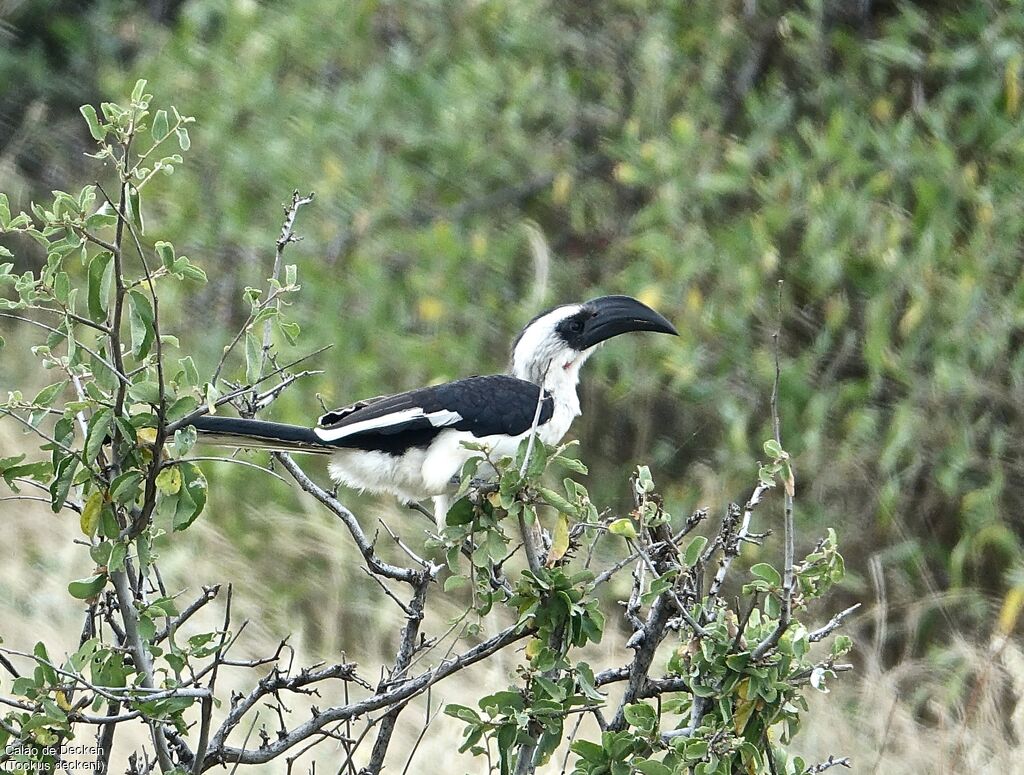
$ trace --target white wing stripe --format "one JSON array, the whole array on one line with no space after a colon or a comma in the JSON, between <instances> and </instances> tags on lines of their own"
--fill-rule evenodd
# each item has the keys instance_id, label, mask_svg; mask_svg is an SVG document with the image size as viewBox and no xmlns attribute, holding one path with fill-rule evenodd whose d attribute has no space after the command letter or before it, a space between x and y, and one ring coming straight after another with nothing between
<instances>
[{"instance_id":1,"label":"white wing stripe","mask_svg":"<svg viewBox=\"0 0 1024 775\"><path fill-rule=\"evenodd\" d=\"M459 413L448 410L443 410L426 414L420 406L392 413L379 417L350 424L340 428L331 429L315 428L314 433L324 441L334 441L367 431L386 428L401 424L415 419L426 418L433 427L442 427L462 421L462 417Z\"/></svg>"},{"instance_id":2,"label":"white wing stripe","mask_svg":"<svg viewBox=\"0 0 1024 775\"><path fill-rule=\"evenodd\" d=\"M463 419L462 415L457 412L450 410L442 410L425 415L433 427L442 427L458 423Z\"/></svg>"}]
</instances>

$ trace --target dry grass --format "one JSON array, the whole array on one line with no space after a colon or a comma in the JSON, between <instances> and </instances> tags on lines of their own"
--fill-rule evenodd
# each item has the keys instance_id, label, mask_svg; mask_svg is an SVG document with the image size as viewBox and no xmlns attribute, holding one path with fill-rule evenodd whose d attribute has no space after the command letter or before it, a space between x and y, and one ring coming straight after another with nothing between
<instances>
[{"instance_id":1,"label":"dry grass","mask_svg":"<svg viewBox=\"0 0 1024 775\"><path fill-rule=\"evenodd\" d=\"M1024 654L1019 643L1000 638L981 644L956 635L940 654L884 666L869 638L860 641L858 671L833 684L831 695L814 694L806 724L793 748L815 762L833 754L851 755L856 773L1010 773L1024 770ZM259 509L248 503L232 519L244 519L255 540L239 552L215 513L209 513L163 549L159 563L170 589L188 589L186 600L204 583L234 583L235 624L248 620L236 656L257 656L272 652L279 639L290 634L298 665L324 660L356 659L369 679L392 652L399 610L366 580L342 526L314 506L298 513ZM0 567L0 633L9 647L28 651L36 640L44 640L55 657L76 648L83 610L66 595L67 581L86 575L91 567L85 549L71 542L79 533L74 514L53 515L44 504L4 502L0 504L6 560ZM457 754L461 724L438 714L417 749L407 772L486 772L486 762ZM473 704L475 698L509 684L519 655L510 652L442 683L430 698L433 712L446 701ZM423 697L404 713L388 762L389 772L402 773L423 726L427 702ZM302 758L293 771L305 772L315 758L318 772L335 772L344 755L339 746L329 741ZM436 596L425 630L436 635L463 610L458 601ZM604 643L589 657L594 665L621 662L622 638L611 626ZM121 736L113 756L114 772L124 769L128 752L146 739L141 726ZM251 671L229 670L221 677L220 695L250 687L256 678ZM413 543L420 528L407 513L375 513L400 526ZM223 610L217 603L194 625L195 631L218 627ZM19 443L9 429L0 429L0 447L6 450ZM341 702L340 687L330 687L316 703ZM264 708L259 718L273 732L275 713ZM283 761L256 768L260 773L284 772ZM560 773L564 756L561 751L544 771ZM295 718L304 718L302 697L290 706ZM247 730L239 730L231 740L239 745ZM488 628L495 629L504 623L496 614ZM866 623L881 612L868 612L860 620Z\"/></svg>"}]
</instances>

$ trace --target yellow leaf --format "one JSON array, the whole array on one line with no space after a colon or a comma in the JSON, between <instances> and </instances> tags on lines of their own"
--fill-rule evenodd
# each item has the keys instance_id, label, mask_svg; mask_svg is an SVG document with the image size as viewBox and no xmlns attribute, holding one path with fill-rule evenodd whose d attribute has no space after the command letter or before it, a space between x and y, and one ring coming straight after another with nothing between
<instances>
[{"instance_id":1,"label":"yellow leaf","mask_svg":"<svg viewBox=\"0 0 1024 775\"><path fill-rule=\"evenodd\" d=\"M892 102L884 97L880 97L871 105L871 112L874 118L880 122L887 122L892 118L894 111Z\"/></svg>"},{"instance_id":2,"label":"yellow leaf","mask_svg":"<svg viewBox=\"0 0 1024 775\"><path fill-rule=\"evenodd\" d=\"M906 337L915 329L923 317L925 312L924 305L920 300L915 300L909 306L899 322L899 329L902 336Z\"/></svg>"},{"instance_id":3,"label":"yellow leaf","mask_svg":"<svg viewBox=\"0 0 1024 775\"><path fill-rule=\"evenodd\" d=\"M617 181L626 185L631 185L635 183L639 180L639 175L637 170L632 164L621 162L614 166L613 171L613 175Z\"/></svg>"},{"instance_id":4,"label":"yellow leaf","mask_svg":"<svg viewBox=\"0 0 1024 775\"><path fill-rule=\"evenodd\" d=\"M627 518L621 518L611 523L608 528L609 532L613 534L622 536L631 539L637 539L637 534L636 529L631 519Z\"/></svg>"},{"instance_id":5,"label":"yellow leaf","mask_svg":"<svg viewBox=\"0 0 1024 775\"><path fill-rule=\"evenodd\" d=\"M553 567L555 563L563 557L568 549L569 545L569 524L568 517L564 514L560 514L554 531L551 548L548 555L547 563L548 567Z\"/></svg>"},{"instance_id":6,"label":"yellow leaf","mask_svg":"<svg viewBox=\"0 0 1024 775\"><path fill-rule=\"evenodd\" d=\"M568 173L563 171L557 174L554 179L552 185L552 201L557 205L563 205L568 201L572 186L572 176Z\"/></svg>"},{"instance_id":7,"label":"yellow leaf","mask_svg":"<svg viewBox=\"0 0 1024 775\"><path fill-rule=\"evenodd\" d=\"M792 466L790 464L786 463L784 467L783 476L783 481L785 489L787 495L791 497L795 497L795 477Z\"/></svg>"},{"instance_id":8,"label":"yellow leaf","mask_svg":"<svg viewBox=\"0 0 1024 775\"><path fill-rule=\"evenodd\" d=\"M418 313L421 319L429 323L437 322L443 315L445 311L444 305L438 298L431 296L427 296L420 299L418 305Z\"/></svg>"},{"instance_id":9,"label":"yellow leaf","mask_svg":"<svg viewBox=\"0 0 1024 775\"><path fill-rule=\"evenodd\" d=\"M687 310L692 314L698 314L702 309L704 301L702 291L695 285L688 289L686 302Z\"/></svg>"},{"instance_id":10,"label":"yellow leaf","mask_svg":"<svg viewBox=\"0 0 1024 775\"><path fill-rule=\"evenodd\" d=\"M647 306L654 308L659 307L662 297L661 289L655 285L649 285L643 289L638 293L636 298Z\"/></svg>"},{"instance_id":11,"label":"yellow leaf","mask_svg":"<svg viewBox=\"0 0 1024 775\"><path fill-rule=\"evenodd\" d=\"M344 168L340 160L335 155L330 155L325 160L323 167L324 176L326 180L332 183L336 183L340 181L344 178Z\"/></svg>"},{"instance_id":12,"label":"yellow leaf","mask_svg":"<svg viewBox=\"0 0 1024 775\"><path fill-rule=\"evenodd\" d=\"M473 232L471 239L471 248L474 255L481 258L486 256L488 248L488 240L486 234L480 231Z\"/></svg>"},{"instance_id":13,"label":"yellow leaf","mask_svg":"<svg viewBox=\"0 0 1024 775\"><path fill-rule=\"evenodd\" d=\"M98 527L103 501L103 496L101 492L97 490L92 493L87 500L82 510L80 517L80 526L83 533L90 538L94 536Z\"/></svg>"},{"instance_id":14,"label":"yellow leaf","mask_svg":"<svg viewBox=\"0 0 1024 775\"><path fill-rule=\"evenodd\" d=\"M156 429L152 428L142 428L137 431L137 436L140 441L151 446L155 444L156 440Z\"/></svg>"},{"instance_id":15,"label":"yellow leaf","mask_svg":"<svg viewBox=\"0 0 1024 775\"><path fill-rule=\"evenodd\" d=\"M67 699L66 695L62 690L58 690L55 694L56 703L62 710L67 711L71 711L71 706Z\"/></svg>"},{"instance_id":16,"label":"yellow leaf","mask_svg":"<svg viewBox=\"0 0 1024 775\"><path fill-rule=\"evenodd\" d=\"M734 712L733 717L736 733L741 735L745 728L755 708L755 702L749 701L743 701L738 703Z\"/></svg>"},{"instance_id":17,"label":"yellow leaf","mask_svg":"<svg viewBox=\"0 0 1024 775\"><path fill-rule=\"evenodd\" d=\"M737 734L742 734L756 706L756 701L748 699L750 679L745 679L737 686L737 694L742 700L737 703L733 716L734 725Z\"/></svg>"},{"instance_id":18,"label":"yellow leaf","mask_svg":"<svg viewBox=\"0 0 1024 775\"><path fill-rule=\"evenodd\" d=\"M1005 84L1006 112L1008 116L1016 116L1020 108L1020 80L1021 56L1018 54L1011 57L1007 63L1005 73Z\"/></svg>"},{"instance_id":19,"label":"yellow leaf","mask_svg":"<svg viewBox=\"0 0 1024 775\"><path fill-rule=\"evenodd\" d=\"M541 640L533 637L527 644L525 649L525 653L528 659L533 659L539 654L543 644Z\"/></svg>"},{"instance_id":20,"label":"yellow leaf","mask_svg":"<svg viewBox=\"0 0 1024 775\"><path fill-rule=\"evenodd\" d=\"M998 623L998 631L1005 636L1009 636L1015 626L1021 611L1024 606L1024 587L1018 586L1011 588L1004 599L1000 613Z\"/></svg>"},{"instance_id":21,"label":"yellow leaf","mask_svg":"<svg viewBox=\"0 0 1024 775\"><path fill-rule=\"evenodd\" d=\"M158 489L165 495L172 495L179 492L182 482L182 477L181 472L178 466L174 466L163 469L158 475L155 482Z\"/></svg>"}]
</instances>

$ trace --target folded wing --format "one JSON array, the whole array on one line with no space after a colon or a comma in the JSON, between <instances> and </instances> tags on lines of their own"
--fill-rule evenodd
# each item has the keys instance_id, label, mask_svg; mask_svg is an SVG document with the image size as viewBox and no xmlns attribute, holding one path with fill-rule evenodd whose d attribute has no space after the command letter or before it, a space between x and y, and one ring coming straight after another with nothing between
<instances>
[{"instance_id":1,"label":"folded wing","mask_svg":"<svg viewBox=\"0 0 1024 775\"><path fill-rule=\"evenodd\" d=\"M427 447L443 430L469 431L476 439L498 434L514 436L528 431L533 421L540 395L540 388L530 382L503 375L474 377L394 395L373 398L324 414L314 432L320 440L333 446L381 451L391 454L400 454L412 447ZM546 392L541 406L540 425L551 419L554 401Z\"/></svg>"}]
</instances>

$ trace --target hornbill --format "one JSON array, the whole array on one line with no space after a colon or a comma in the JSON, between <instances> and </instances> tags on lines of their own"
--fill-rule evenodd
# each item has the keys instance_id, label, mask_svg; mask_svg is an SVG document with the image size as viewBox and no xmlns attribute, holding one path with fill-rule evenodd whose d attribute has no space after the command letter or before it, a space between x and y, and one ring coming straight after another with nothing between
<instances>
[{"instance_id":1,"label":"hornbill","mask_svg":"<svg viewBox=\"0 0 1024 775\"><path fill-rule=\"evenodd\" d=\"M510 375L474 376L443 384L366 399L322 415L314 428L239 418L202 416L193 423L204 440L225 446L327 454L331 456L328 468L332 479L357 490L393 494L407 504L433 497L435 518L441 529L465 460L482 453L464 447L463 441L486 446L494 458L514 454L521 440L528 436L537 417L537 437L547 445L559 442L580 410L577 389L580 368L602 342L626 332L647 331L677 335L676 329L664 317L631 296L614 295L554 308L537 316L526 325L513 344Z\"/></svg>"}]
</instances>

